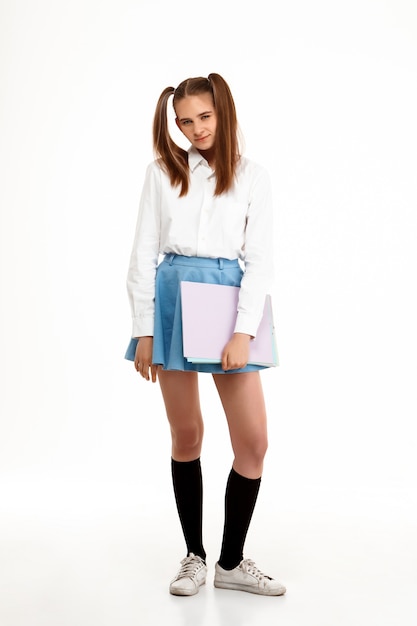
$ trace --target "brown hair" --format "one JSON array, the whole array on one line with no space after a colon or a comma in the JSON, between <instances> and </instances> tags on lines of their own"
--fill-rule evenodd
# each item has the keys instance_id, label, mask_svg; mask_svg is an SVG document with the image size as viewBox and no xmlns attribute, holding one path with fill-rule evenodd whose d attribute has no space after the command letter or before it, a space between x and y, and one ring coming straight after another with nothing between
<instances>
[{"instance_id":1,"label":"brown hair","mask_svg":"<svg viewBox=\"0 0 417 626\"><path fill-rule=\"evenodd\" d=\"M230 190L233 185L236 168L240 155L239 148L237 116L234 101L229 87L225 80L218 74L212 73L206 78L201 77L185 79L175 90L172 86L164 89L159 98L155 112L153 124L153 146L156 157L161 159L164 167L169 175L172 186L181 186L180 196L187 195L189 183L188 153L174 142L169 134L167 112L167 104L169 99L173 94L173 103L174 111L176 103L187 96L205 93L210 93L212 97L217 116L216 138L215 143L215 166L216 180L215 195L219 195Z\"/></svg>"}]
</instances>

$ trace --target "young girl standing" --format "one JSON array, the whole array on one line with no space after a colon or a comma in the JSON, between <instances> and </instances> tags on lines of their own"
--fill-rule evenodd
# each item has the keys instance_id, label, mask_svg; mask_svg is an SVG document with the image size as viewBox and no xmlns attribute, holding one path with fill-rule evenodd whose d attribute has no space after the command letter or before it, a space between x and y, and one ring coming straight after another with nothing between
<instances>
[{"instance_id":1,"label":"young girl standing","mask_svg":"<svg viewBox=\"0 0 417 626\"><path fill-rule=\"evenodd\" d=\"M234 458L226 488L223 540L213 582L216 587L267 595L283 595L286 587L260 571L253 561L243 557L244 544L259 490L267 444L267 420L259 366L248 364L250 340L255 337L263 312L265 297L271 286L273 258L273 217L270 180L266 170L240 154L235 104L228 85L219 74L211 74L206 78L188 78L176 88L167 87L159 97L153 122L153 140L156 159L148 166L142 193L127 282L133 321L132 337L126 356L145 380L159 381L172 436L172 478L177 507L188 552L169 588L174 595L194 595L206 581L207 569L202 533L202 478L200 460L204 428L198 390L198 372L211 373L227 418ZM180 281L213 283L240 287L237 318L233 334L225 345L220 364L193 364L184 359L182 344ZM169 133L168 104L171 97L177 126L191 144L186 151L175 144Z\"/></svg>"}]
</instances>

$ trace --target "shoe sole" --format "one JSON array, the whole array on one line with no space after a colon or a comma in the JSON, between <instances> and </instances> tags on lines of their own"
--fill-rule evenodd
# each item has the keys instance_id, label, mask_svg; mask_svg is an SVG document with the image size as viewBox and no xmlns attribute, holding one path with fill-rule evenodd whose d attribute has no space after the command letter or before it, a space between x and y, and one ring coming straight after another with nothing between
<instances>
[{"instance_id":1,"label":"shoe sole","mask_svg":"<svg viewBox=\"0 0 417 626\"><path fill-rule=\"evenodd\" d=\"M189 596L196 595L199 591L200 587L205 584L206 581L202 581L195 589L175 589L171 590L171 587L169 590L171 595L180 596Z\"/></svg>"},{"instance_id":2,"label":"shoe sole","mask_svg":"<svg viewBox=\"0 0 417 626\"><path fill-rule=\"evenodd\" d=\"M284 595L286 592L286 588L282 587L277 590L272 590L268 591L266 590L262 590L256 587L244 585L236 583L231 583L214 581L214 586L217 588L242 591L252 593L257 595L276 596Z\"/></svg>"}]
</instances>

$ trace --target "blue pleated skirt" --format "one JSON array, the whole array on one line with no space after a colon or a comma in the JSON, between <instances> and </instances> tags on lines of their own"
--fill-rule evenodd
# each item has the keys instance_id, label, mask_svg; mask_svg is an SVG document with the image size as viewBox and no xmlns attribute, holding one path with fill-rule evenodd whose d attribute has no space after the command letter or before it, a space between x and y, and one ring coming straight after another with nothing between
<instances>
[{"instance_id":1,"label":"blue pleated skirt","mask_svg":"<svg viewBox=\"0 0 417 626\"><path fill-rule=\"evenodd\" d=\"M240 286L243 271L237 259L233 260L198 257L189 257L171 254L167 254L157 268L155 292L155 316L153 350L153 363L160 365L166 370L193 371L212 373L238 373L262 370L266 366L248 365L244 368L237 369L224 372L219 363L189 363L183 354L183 344L180 287L180 281L201 282L234 286ZM132 338L125 354L126 359L134 361L137 343L137 339Z\"/></svg>"}]
</instances>

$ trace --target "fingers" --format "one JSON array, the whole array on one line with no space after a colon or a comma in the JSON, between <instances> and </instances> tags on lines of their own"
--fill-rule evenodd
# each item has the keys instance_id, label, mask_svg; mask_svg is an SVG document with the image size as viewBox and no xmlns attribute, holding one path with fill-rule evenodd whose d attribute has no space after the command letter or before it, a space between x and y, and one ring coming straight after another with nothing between
<instances>
[{"instance_id":1,"label":"fingers","mask_svg":"<svg viewBox=\"0 0 417 626\"><path fill-rule=\"evenodd\" d=\"M152 363L152 356L153 338L150 336L145 336L139 338L136 348L134 363L135 369L144 379L148 381L152 378L152 381L155 382L157 373L156 367Z\"/></svg>"},{"instance_id":2,"label":"fingers","mask_svg":"<svg viewBox=\"0 0 417 626\"><path fill-rule=\"evenodd\" d=\"M149 380L149 369L152 365L141 362L135 361L135 368L136 370L141 376L147 380Z\"/></svg>"},{"instance_id":3,"label":"fingers","mask_svg":"<svg viewBox=\"0 0 417 626\"><path fill-rule=\"evenodd\" d=\"M221 359L222 369L225 371L244 368L247 364L249 357L249 346L250 336L242 333L234 333L232 337L226 345L223 351Z\"/></svg>"},{"instance_id":4,"label":"fingers","mask_svg":"<svg viewBox=\"0 0 417 626\"><path fill-rule=\"evenodd\" d=\"M141 377L148 381L151 379L155 384L157 377L158 371L160 366L155 365L151 363L142 363L135 360L135 368L137 372L141 375Z\"/></svg>"},{"instance_id":5,"label":"fingers","mask_svg":"<svg viewBox=\"0 0 417 626\"><path fill-rule=\"evenodd\" d=\"M157 379L157 376L160 366L156 365L153 364L151 367L151 374L152 382L155 383Z\"/></svg>"},{"instance_id":6,"label":"fingers","mask_svg":"<svg viewBox=\"0 0 417 626\"><path fill-rule=\"evenodd\" d=\"M233 358L229 352L224 352L222 356L221 366L224 371L226 371L244 368L247 364L247 358Z\"/></svg>"},{"instance_id":7,"label":"fingers","mask_svg":"<svg viewBox=\"0 0 417 626\"><path fill-rule=\"evenodd\" d=\"M222 369L226 371L244 368L247 365L249 356L247 350L237 350L232 348L231 346L227 345L224 350L221 357L221 361Z\"/></svg>"}]
</instances>

